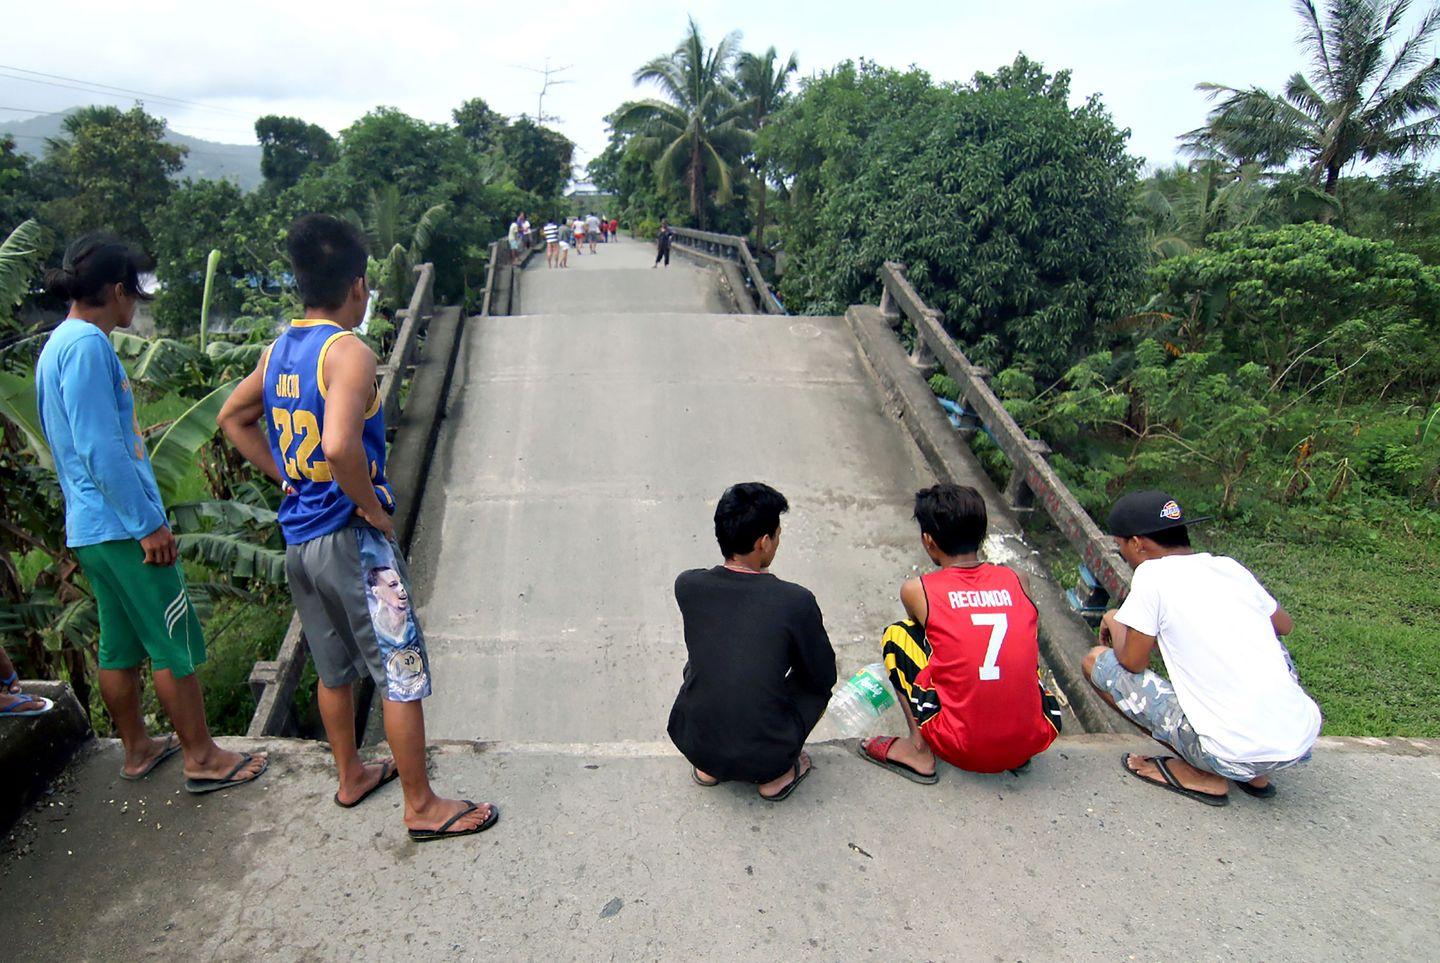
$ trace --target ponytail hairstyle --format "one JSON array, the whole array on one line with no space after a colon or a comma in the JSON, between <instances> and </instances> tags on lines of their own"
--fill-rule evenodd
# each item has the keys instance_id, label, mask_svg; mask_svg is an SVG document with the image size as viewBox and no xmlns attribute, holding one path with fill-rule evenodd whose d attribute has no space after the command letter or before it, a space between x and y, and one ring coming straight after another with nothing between
<instances>
[{"instance_id":1,"label":"ponytail hairstyle","mask_svg":"<svg viewBox=\"0 0 1440 963\"><path fill-rule=\"evenodd\" d=\"M109 232L94 232L81 237L67 247L60 268L47 271L44 280L46 292L65 301L100 307L107 303L109 287L121 283L129 295L143 301L150 301L154 297L141 289L138 276L147 263L138 250Z\"/></svg>"}]
</instances>

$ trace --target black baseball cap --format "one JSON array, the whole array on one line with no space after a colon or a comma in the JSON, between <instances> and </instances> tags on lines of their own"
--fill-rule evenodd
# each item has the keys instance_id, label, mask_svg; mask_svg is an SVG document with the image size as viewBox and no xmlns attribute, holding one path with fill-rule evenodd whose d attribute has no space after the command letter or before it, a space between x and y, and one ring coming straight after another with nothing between
<instances>
[{"instance_id":1,"label":"black baseball cap","mask_svg":"<svg viewBox=\"0 0 1440 963\"><path fill-rule=\"evenodd\" d=\"M1110 534L1125 538L1151 534L1156 532L1209 520L1210 516L1188 517L1177 501L1166 493L1158 490L1144 490L1126 494L1116 501L1109 514L1108 523Z\"/></svg>"}]
</instances>

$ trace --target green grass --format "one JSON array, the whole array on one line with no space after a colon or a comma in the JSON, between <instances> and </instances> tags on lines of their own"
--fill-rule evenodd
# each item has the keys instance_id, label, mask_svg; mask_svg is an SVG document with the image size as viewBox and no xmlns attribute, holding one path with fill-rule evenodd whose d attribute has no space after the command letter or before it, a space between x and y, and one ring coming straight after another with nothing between
<instances>
[{"instance_id":1,"label":"green grass","mask_svg":"<svg viewBox=\"0 0 1440 963\"><path fill-rule=\"evenodd\" d=\"M1329 735L1440 737L1440 585L1435 576L1440 558L1436 533L1416 530L1396 521L1357 537L1352 522L1343 529L1304 531L1265 536L1232 529L1195 533L1209 549L1233 556L1248 566L1295 618L1295 632L1286 639L1306 690L1318 701L1325 717L1324 732Z\"/></svg>"}]
</instances>

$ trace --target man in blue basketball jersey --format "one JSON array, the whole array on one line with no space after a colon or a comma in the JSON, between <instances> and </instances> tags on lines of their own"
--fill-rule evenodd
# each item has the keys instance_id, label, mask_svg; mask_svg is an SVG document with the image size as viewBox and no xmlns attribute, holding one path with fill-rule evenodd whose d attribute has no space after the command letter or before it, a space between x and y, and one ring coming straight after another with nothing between
<instances>
[{"instance_id":1,"label":"man in blue basketball jersey","mask_svg":"<svg viewBox=\"0 0 1440 963\"><path fill-rule=\"evenodd\" d=\"M368 303L366 251L360 234L349 222L316 213L298 219L290 228L287 245L305 312L264 353L255 371L241 382L222 410L218 421L232 443L253 464L286 489L278 516L287 545L286 567L293 598L319 676L318 703L339 772L338 806L352 808L398 775L405 797L404 821L413 840L423 841L475 834L489 828L499 818L498 806L436 796L427 779L422 701L432 690L423 635L410 603L404 560L394 541L394 499L385 479L386 432L376 382L376 356L354 333ZM385 730L394 758L366 767L357 753L352 683L364 674L372 678L383 696Z\"/></svg>"}]
</instances>

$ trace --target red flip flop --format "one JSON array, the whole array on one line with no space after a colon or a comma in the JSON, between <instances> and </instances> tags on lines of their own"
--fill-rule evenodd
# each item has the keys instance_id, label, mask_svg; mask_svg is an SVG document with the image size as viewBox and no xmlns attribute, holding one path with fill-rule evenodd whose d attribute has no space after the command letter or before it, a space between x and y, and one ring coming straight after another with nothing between
<instances>
[{"instance_id":1,"label":"red flip flop","mask_svg":"<svg viewBox=\"0 0 1440 963\"><path fill-rule=\"evenodd\" d=\"M888 758L891 747L898 741L898 737L875 737L864 740L859 744L857 751L862 758L897 774L911 781L925 785L938 783L938 771L928 774L923 773L908 765Z\"/></svg>"}]
</instances>

